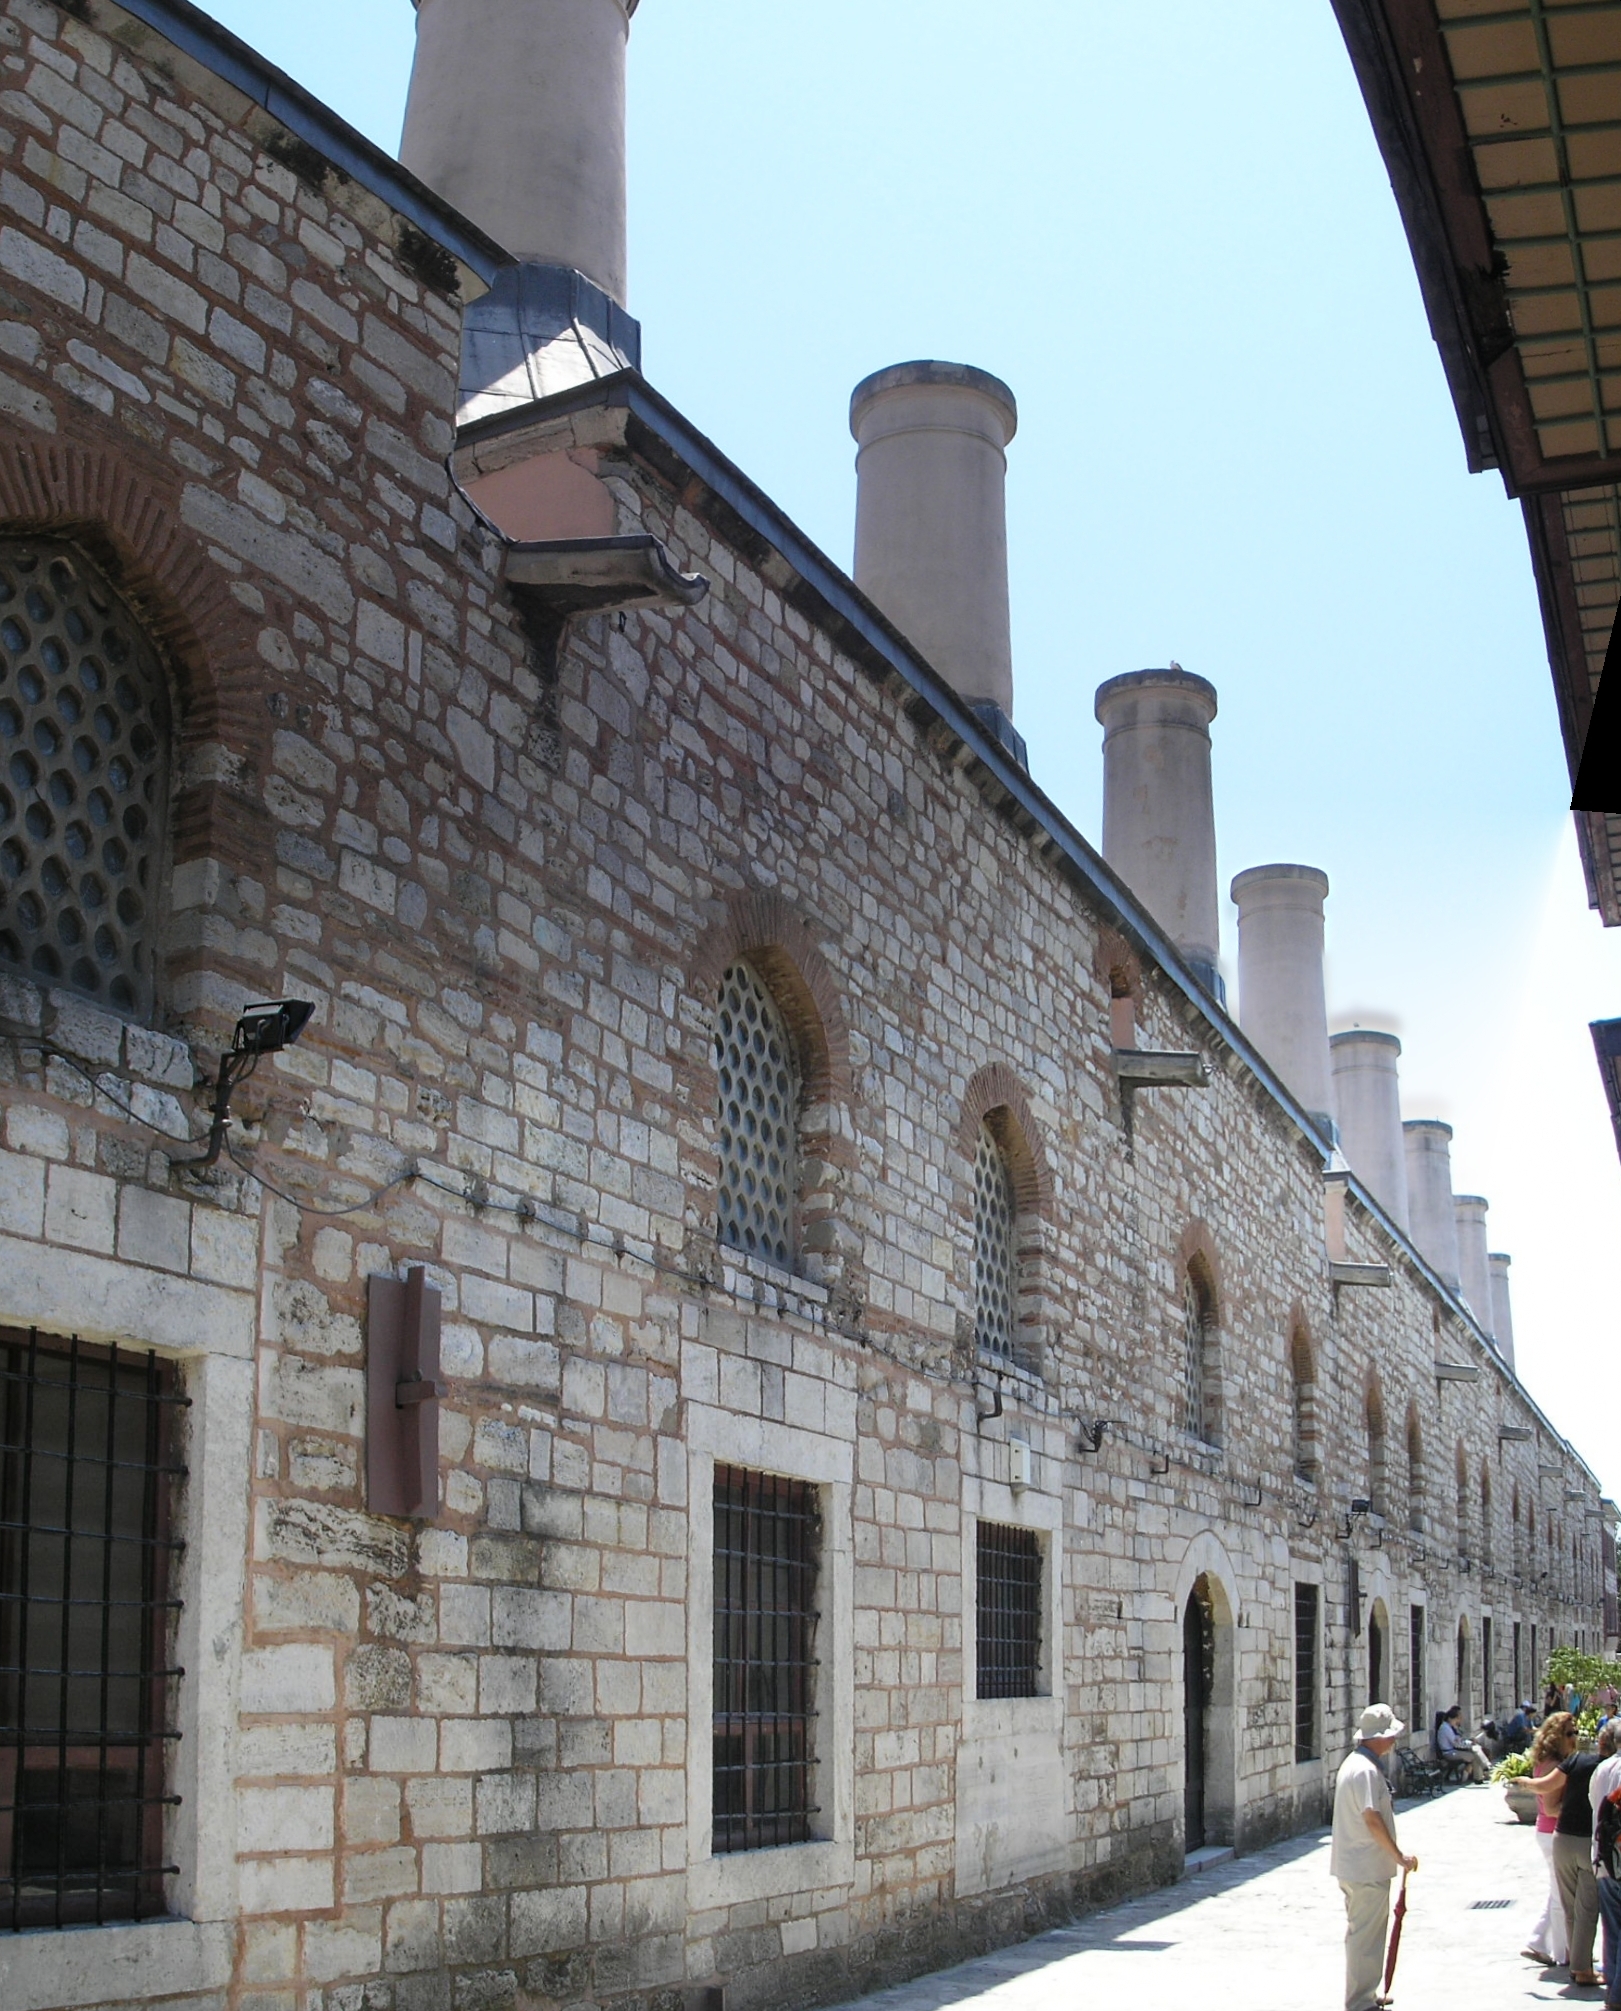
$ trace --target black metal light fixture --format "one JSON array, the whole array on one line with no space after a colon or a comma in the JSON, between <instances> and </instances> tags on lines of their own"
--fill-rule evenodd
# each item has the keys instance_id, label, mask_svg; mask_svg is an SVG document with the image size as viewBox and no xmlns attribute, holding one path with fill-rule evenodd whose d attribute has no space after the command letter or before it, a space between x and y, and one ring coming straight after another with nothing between
<instances>
[{"instance_id":1,"label":"black metal light fixture","mask_svg":"<svg viewBox=\"0 0 1621 2011\"><path fill-rule=\"evenodd\" d=\"M236 1087L253 1074L262 1058L296 1043L314 1012L314 1003L297 999L251 1004L237 1022L230 1047L221 1056L216 1081L209 1140L204 1153L181 1163L198 1169L215 1163L223 1150L231 1117L230 1103Z\"/></svg>"}]
</instances>

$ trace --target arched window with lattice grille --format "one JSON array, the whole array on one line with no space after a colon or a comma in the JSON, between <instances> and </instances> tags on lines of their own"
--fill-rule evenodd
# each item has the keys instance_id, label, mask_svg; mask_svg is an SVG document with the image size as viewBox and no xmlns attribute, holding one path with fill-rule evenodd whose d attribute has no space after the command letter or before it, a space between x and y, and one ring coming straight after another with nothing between
<instances>
[{"instance_id":1,"label":"arched window with lattice grille","mask_svg":"<svg viewBox=\"0 0 1621 2011\"><path fill-rule=\"evenodd\" d=\"M1302 1327L1296 1326L1291 1338L1289 1360L1291 1399L1291 1432L1293 1469L1296 1479L1316 1483L1320 1461L1316 1398L1316 1370L1309 1337Z\"/></svg>"},{"instance_id":2,"label":"arched window with lattice grille","mask_svg":"<svg viewBox=\"0 0 1621 2011\"><path fill-rule=\"evenodd\" d=\"M1427 1483L1422 1430L1416 1406L1409 1405L1406 1426L1408 1504L1408 1526L1412 1532L1423 1533L1426 1528Z\"/></svg>"},{"instance_id":3,"label":"arched window with lattice grille","mask_svg":"<svg viewBox=\"0 0 1621 2011\"><path fill-rule=\"evenodd\" d=\"M988 1124L980 1123L974 1165L974 1283L976 1343L982 1351L1008 1360L1014 1356L1017 1313L1016 1200L1014 1182L1006 1156Z\"/></svg>"},{"instance_id":4,"label":"arched window with lattice grille","mask_svg":"<svg viewBox=\"0 0 1621 2011\"><path fill-rule=\"evenodd\" d=\"M1190 1434L1212 1444L1219 1443L1219 1405L1212 1357L1215 1349L1216 1312L1214 1294L1196 1260L1184 1274L1182 1337L1183 1351L1182 1427Z\"/></svg>"},{"instance_id":5,"label":"arched window with lattice grille","mask_svg":"<svg viewBox=\"0 0 1621 2011\"><path fill-rule=\"evenodd\" d=\"M156 886L159 879L169 731L166 681L161 663L141 624L98 567L70 542L51 538L0 537L0 962L42 985L64 987L126 1016L151 1012L155 986Z\"/></svg>"},{"instance_id":6,"label":"arched window with lattice grille","mask_svg":"<svg viewBox=\"0 0 1621 2011\"><path fill-rule=\"evenodd\" d=\"M798 1124L801 1095L800 1074L790 1034L774 998L751 964L740 960L730 965L722 976L716 1021L715 1052L719 1094L719 1168L716 1232L722 1244L788 1269L794 1262L798 1189Z\"/></svg>"}]
</instances>

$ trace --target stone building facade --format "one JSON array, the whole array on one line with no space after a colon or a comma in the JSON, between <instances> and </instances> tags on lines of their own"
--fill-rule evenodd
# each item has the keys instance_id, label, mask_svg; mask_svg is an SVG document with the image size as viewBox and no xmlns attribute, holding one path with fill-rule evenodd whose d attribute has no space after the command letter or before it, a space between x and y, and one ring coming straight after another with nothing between
<instances>
[{"instance_id":1,"label":"stone building facade","mask_svg":"<svg viewBox=\"0 0 1621 2011\"><path fill-rule=\"evenodd\" d=\"M628 369L456 430L464 310L512 266L506 254L179 0L6 0L0 11L0 570L8 941L0 971L0 1364L5 1382L0 1997L10 2011L139 2004L280 2011L827 2001L1174 1875L1200 1842L1244 1848L1313 1823L1370 1686L1424 1716L1460 1695L1472 1718L1530 1685L1546 1647L1602 1629L1597 1485L1458 1300L1361 1184L1142 907L1035 787L1008 746L750 483ZM370 1506L369 1281L421 1266L441 1308L435 1499L414 1517ZM652 588L566 619L545 526L559 506L657 560ZM286 996L314 1003L305 1034L243 1075L220 1154L200 1164L219 1058L247 1006ZM48 1463L86 1478L57 1551L37 1535ZM732 1695L731 1621L770 1680ZM138 1677L106 1658L132 1600ZM123 1471L146 1489L133 1525L114 1529Z\"/></svg>"}]
</instances>

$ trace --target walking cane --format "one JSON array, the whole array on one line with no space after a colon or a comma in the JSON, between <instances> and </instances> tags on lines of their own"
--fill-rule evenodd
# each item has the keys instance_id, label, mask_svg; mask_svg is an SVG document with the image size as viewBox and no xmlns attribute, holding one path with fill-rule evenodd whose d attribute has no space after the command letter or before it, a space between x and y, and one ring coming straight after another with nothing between
<instances>
[{"instance_id":1,"label":"walking cane","mask_svg":"<svg viewBox=\"0 0 1621 2011\"><path fill-rule=\"evenodd\" d=\"M1382 1986L1383 1996L1388 1998L1396 1968L1407 1902L1407 1872L1404 1868L1398 1896L1394 1910Z\"/></svg>"}]
</instances>

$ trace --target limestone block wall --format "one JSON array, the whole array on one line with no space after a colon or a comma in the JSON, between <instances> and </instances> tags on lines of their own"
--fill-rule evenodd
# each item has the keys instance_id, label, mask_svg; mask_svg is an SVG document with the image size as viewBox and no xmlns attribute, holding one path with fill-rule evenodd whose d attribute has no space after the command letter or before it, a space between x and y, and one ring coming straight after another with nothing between
<instances>
[{"instance_id":1,"label":"limestone block wall","mask_svg":"<svg viewBox=\"0 0 1621 2011\"><path fill-rule=\"evenodd\" d=\"M1316 1819L1360 1695L1372 1599L1389 1614L1391 1688L1403 1692L1409 1608L1425 1607L1432 1706L1447 1696L1458 1624L1493 1618L1499 1702L1513 1621L1547 1642L1599 1624L1564 1493L1595 1487L1410 1252L1353 1196L1345 1255L1393 1268L1385 1290L1332 1283L1319 1153L1215 1022L1148 961L1134 973L1139 1044L1207 1054L1209 1088L1120 1095L1110 1053L1119 920L1060 872L941 729L807 592L778 548L669 459L610 439L601 469L623 529L650 529L713 586L698 608L578 620L554 662L499 584L500 548L448 475L460 307L376 194L263 131L218 78L106 4L6 0L0 33L0 531L53 527L87 539L161 640L174 674L177 746L159 1027L132 1027L13 975L0 988L0 1323L154 1348L178 1361L189 1394L172 1908L183 1923L4 1938L0 2000L20 2011L164 2001L245 2011L416 2011L535 2002L655 2004L721 1982L732 2005L829 2000L1175 1872L1183 1851L1182 1611L1196 1580L1211 1588L1218 1641L1210 1816L1242 1845ZM809 1480L823 1505L817 1832L807 1845L716 1858L710 1847L711 1478L718 1459ZM802 1260L792 1275L717 1247L713 1004L720 971L742 954L778 982L806 1059ZM440 1513L417 1524L368 1514L363 1490L366 1278L422 1262L445 1304ZM1036 1530L1047 1560L1043 1696L992 1706L973 1694L974 1517ZM972 1136L991 1109L1017 1125L1022 1365L997 1374L972 1344ZM239 1094L232 1160L187 1174L214 1061L244 1003L285 993L317 1002L311 1029ZM1184 1276L1196 1259L1213 1287L1211 1444L1181 1429ZM1319 1757L1295 1764L1294 1584L1323 1588ZM1453 1528L1456 1448L1492 1477L1493 1557ZM1346 1520L1368 1483L1367 1402L1375 1368L1385 1419L1385 1516ZM1297 1479L1291 1348L1312 1357L1314 1476ZM1413 1403L1426 1450L1425 1531L1407 1529L1404 1418ZM1437 1357L1480 1367L1478 1383L1435 1383ZM1031 1445L1030 1484L1013 1487L1013 1435Z\"/></svg>"}]
</instances>

